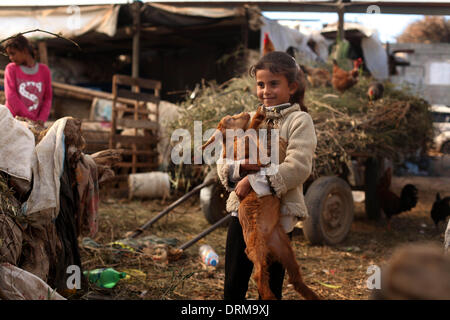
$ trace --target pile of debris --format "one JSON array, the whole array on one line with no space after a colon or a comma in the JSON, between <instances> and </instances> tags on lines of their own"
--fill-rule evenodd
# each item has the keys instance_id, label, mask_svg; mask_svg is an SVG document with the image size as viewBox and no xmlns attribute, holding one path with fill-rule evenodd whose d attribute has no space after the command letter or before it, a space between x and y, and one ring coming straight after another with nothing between
<instances>
[{"instance_id":1,"label":"pile of debris","mask_svg":"<svg viewBox=\"0 0 450 320\"><path fill-rule=\"evenodd\" d=\"M35 122L13 118L6 106L0 105L1 125L2 130L0 160L0 262L9 275L21 276L19 270L25 270L24 276L30 273L61 293L67 288L68 267L72 265L81 266L78 244L78 235L89 234L92 238L98 230L99 183L114 175L111 166L120 159L120 150L106 150L90 156L83 153L85 145L81 130L81 121L70 117L61 118L50 127L46 129ZM9 299L13 290L3 285L0 288L0 299ZM17 268L12 271L11 266Z\"/></svg>"}]
</instances>

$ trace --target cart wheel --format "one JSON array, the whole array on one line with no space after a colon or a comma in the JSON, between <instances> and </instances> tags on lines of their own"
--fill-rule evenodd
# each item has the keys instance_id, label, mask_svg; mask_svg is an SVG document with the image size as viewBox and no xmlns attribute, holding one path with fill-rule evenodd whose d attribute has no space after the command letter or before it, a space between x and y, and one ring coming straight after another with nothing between
<instances>
[{"instance_id":1,"label":"cart wheel","mask_svg":"<svg viewBox=\"0 0 450 320\"><path fill-rule=\"evenodd\" d=\"M441 148L441 153L446 154L450 154L450 141L448 141L444 143Z\"/></svg>"},{"instance_id":2,"label":"cart wheel","mask_svg":"<svg viewBox=\"0 0 450 320\"><path fill-rule=\"evenodd\" d=\"M205 187L200 190L200 202L202 209L204 215L206 219L210 224L214 224L226 215L227 215L226 208L226 201L228 197L228 193L217 178L217 182ZM213 175L217 173L211 171L205 179L205 181L210 178L210 174ZM227 222L223 225L226 226Z\"/></svg>"},{"instance_id":3,"label":"cart wheel","mask_svg":"<svg viewBox=\"0 0 450 320\"><path fill-rule=\"evenodd\" d=\"M309 212L309 216L303 223L303 231L308 241L313 244L323 244L334 245L344 240L350 230L354 215L353 200L351 189L349 185L343 179L333 176L321 177L314 181L308 190L305 196L305 201Z\"/></svg>"},{"instance_id":4,"label":"cart wheel","mask_svg":"<svg viewBox=\"0 0 450 320\"><path fill-rule=\"evenodd\" d=\"M369 158L365 164L365 210L368 218L374 220L378 220L381 216L381 211L377 194L377 186L379 179L378 173L380 169L380 162L375 158Z\"/></svg>"}]
</instances>

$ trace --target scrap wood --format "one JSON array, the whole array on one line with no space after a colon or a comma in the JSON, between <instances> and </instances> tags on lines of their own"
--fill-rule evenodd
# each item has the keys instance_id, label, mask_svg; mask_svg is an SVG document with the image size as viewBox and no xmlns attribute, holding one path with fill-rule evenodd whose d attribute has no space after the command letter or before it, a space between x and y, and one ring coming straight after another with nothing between
<instances>
[{"instance_id":1,"label":"scrap wood","mask_svg":"<svg viewBox=\"0 0 450 320\"><path fill-rule=\"evenodd\" d=\"M98 166L107 166L111 167L122 160L122 156L124 151L124 149L106 149L108 150L103 150L95 153L91 155L91 156L97 165Z\"/></svg>"},{"instance_id":2,"label":"scrap wood","mask_svg":"<svg viewBox=\"0 0 450 320\"><path fill-rule=\"evenodd\" d=\"M90 155L96 164L98 172L98 181L99 185L109 182L115 175L114 171L110 168L119 162L122 161L123 149L106 149Z\"/></svg>"}]
</instances>

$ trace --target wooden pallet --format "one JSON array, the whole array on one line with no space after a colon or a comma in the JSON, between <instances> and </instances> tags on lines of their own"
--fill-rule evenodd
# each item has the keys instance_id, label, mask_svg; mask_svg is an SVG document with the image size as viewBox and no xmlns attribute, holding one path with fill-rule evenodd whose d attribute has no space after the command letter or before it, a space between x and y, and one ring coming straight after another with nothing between
<instances>
[{"instance_id":1,"label":"wooden pallet","mask_svg":"<svg viewBox=\"0 0 450 320\"><path fill-rule=\"evenodd\" d=\"M154 170L158 167L158 154L157 149L159 125L158 120L161 83L160 81L138 78L133 78L129 76L117 74L113 76L113 101L111 127L109 139L109 148L117 148L124 149L124 160L116 165L119 169L121 175L139 172L148 172ZM148 110L146 103L151 102L156 104L156 110ZM153 90L153 93L141 92L141 89ZM127 130L127 135L120 134L120 130ZM153 113L153 120L149 120ZM125 90L123 86L129 87ZM122 103L118 104L119 99Z\"/></svg>"}]
</instances>

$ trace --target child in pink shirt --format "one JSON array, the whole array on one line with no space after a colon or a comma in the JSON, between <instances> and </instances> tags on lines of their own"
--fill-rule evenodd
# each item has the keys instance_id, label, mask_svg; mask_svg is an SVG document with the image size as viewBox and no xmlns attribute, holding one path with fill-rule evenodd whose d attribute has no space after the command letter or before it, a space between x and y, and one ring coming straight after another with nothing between
<instances>
[{"instance_id":1,"label":"child in pink shirt","mask_svg":"<svg viewBox=\"0 0 450 320\"><path fill-rule=\"evenodd\" d=\"M7 65L5 71L4 85L5 87L6 105L9 109L14 117L19 116L24 117L42 124L47 120L50 112L52 101L52 90L50 70L46 65L36 62L33 50L27 39L23 35L19 35L7 41L4 47L9 57L12 62Z\"/></svg>"}]
</instances>

